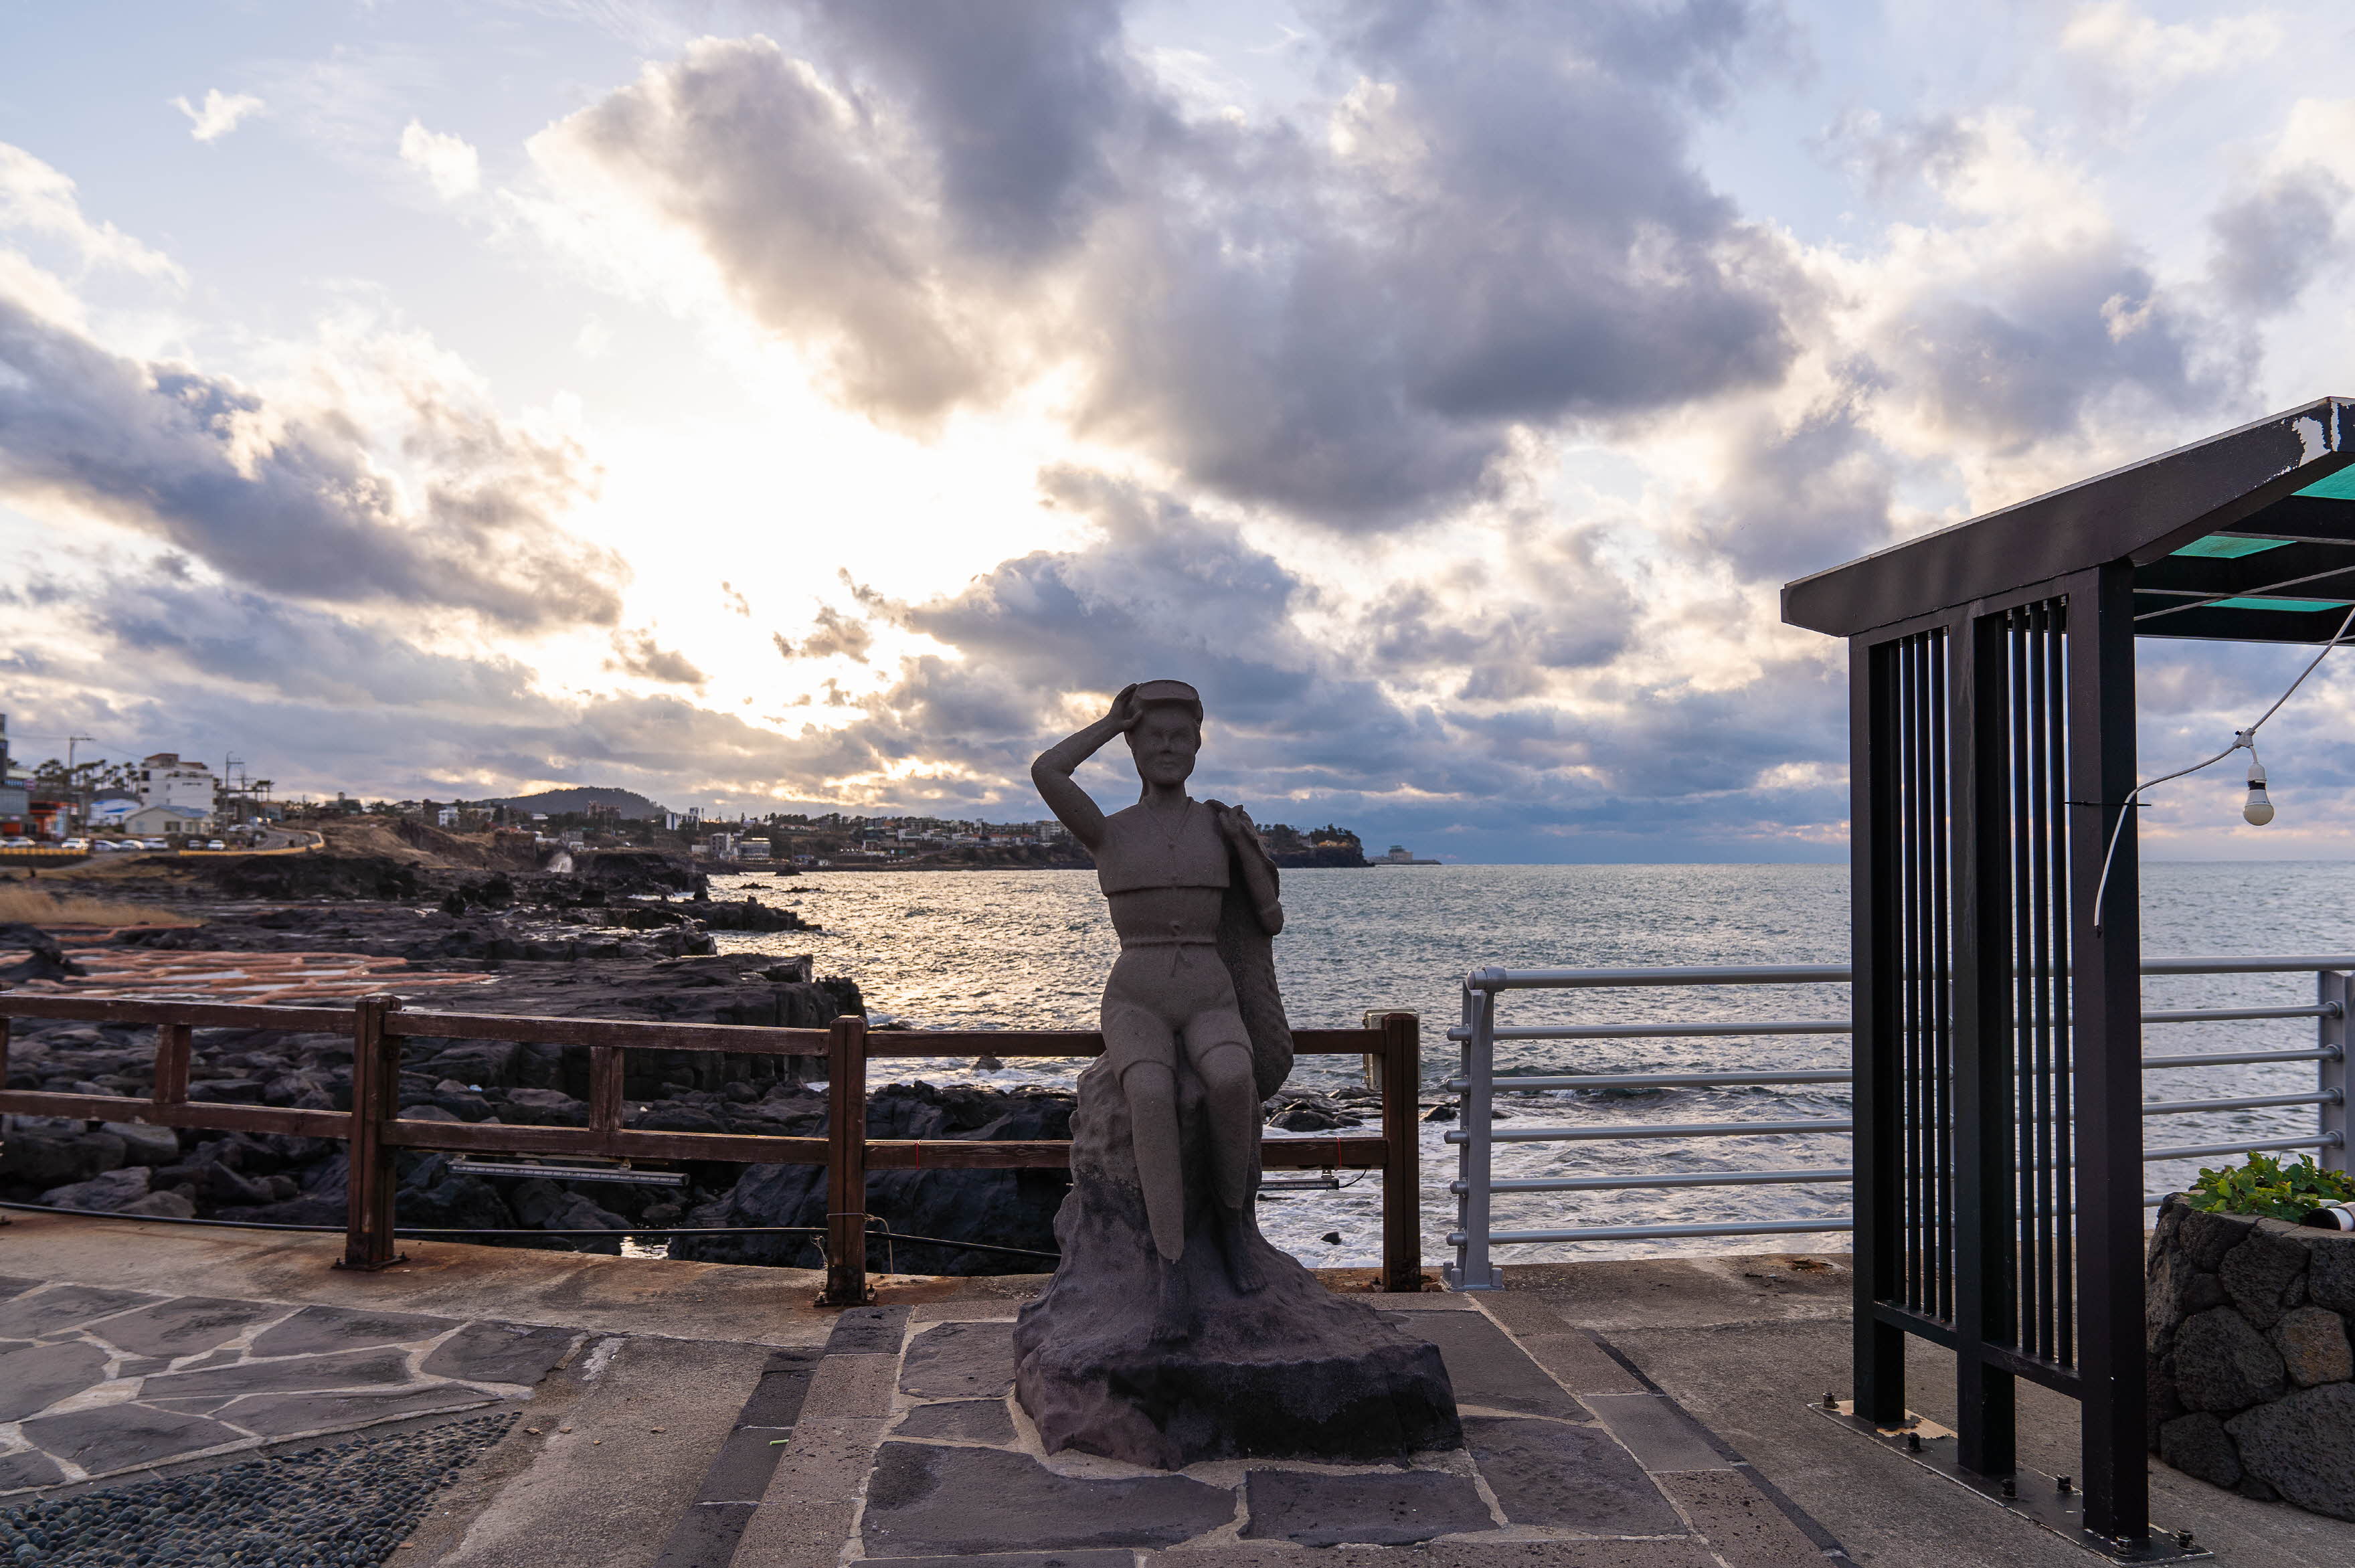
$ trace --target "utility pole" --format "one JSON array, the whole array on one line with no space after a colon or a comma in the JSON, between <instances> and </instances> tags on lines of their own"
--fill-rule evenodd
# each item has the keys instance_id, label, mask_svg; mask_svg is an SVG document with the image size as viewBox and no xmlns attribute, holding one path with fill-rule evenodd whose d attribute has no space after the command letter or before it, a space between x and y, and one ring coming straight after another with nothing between
<instances>
[{"instance_id":1,"label":"utility pole","mask_svg":"<svg viewBox=\"0 0 2355 1568\"><path fill-rule=\"evenodd\" d=\"M67 738L69 741L69 753L66 787L69 808L80 821L67 826L87 828L88 823L87 803L82 797L83 793L77 779L75 768L76 748L79 742L84 741L94 741L96 737L69 734Z\"/></svg>"}]
</instances>

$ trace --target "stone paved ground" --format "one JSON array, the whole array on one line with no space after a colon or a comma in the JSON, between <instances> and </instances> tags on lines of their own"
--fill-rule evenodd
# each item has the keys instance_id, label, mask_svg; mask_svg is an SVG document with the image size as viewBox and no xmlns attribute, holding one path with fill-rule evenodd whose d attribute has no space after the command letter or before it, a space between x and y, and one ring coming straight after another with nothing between
<instances>
[{"instance_id":1,"label":"stone paved ground","mask_svg":"<svg viewBox=\"0 0 2355 1568\"><path fill-rule=\"evenodd\" d=\"M1440 1346L1465 1417L1466 1447L1416 1456L1408 1466L1343 1466L1264 1460L1213 1461L1172 1475L1082 1454L1046 1455L1012 1393L1011 1304L973 1301L865 1308L844 1314L800 1401L797 1418L732 1558L733 1568L809 1568L839 1563L922 1568L973 1562L998 1568L1126 1568L1285 1562L1561 1564L1597 1568L1779 1568L1846 1562L1830 1537L1763 1484L1754 1471L1603 1345L1530 1297L1392 1297L1394 1322Z\"/></svg>"},{"instance_id":2,"label":"stone paved ground","mask_svg":"<svg viewBox=\"0 0 2355 1568\"><path fill-rule=\"evenodd\" d=\"M528 1398L533 1386L570 1354L582 1336L573 1330L336 1307L176 1295L0 1277L0 1499L17 1499L49 1488L401 1420L471 1410Z\"/></svg>"}]
</instances>

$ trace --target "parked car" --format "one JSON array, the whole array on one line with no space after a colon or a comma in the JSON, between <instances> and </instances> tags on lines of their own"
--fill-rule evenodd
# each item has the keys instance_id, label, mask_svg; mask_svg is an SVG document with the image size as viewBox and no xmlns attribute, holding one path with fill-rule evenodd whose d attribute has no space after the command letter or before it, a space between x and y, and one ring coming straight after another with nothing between
<instances>
[{"instance_id":1,"label":"parked car","mask_svg":"<svg viewBox=\"0 0 2355 1568\"><path fill-rule=\"evenodd\" d=\"M91 840L81 837L70 837L61 841L59 847L59 850L69 852L89 852L92 847Z\"/></svg>"},{"instance_id":2,"label":"parked car","mask_svg":"<svg viewBox=\"0 0 2355 1568\"><path fill-rule=\"evenodd\" d=\"M166 838L154 837L139 841L137 847L150 850L170 850L173 847Z\"/></svg>"},{"instance_id":3,"label":"parked car","mask_svg":"<svg viewBox=\"0 0 2355 1568\"><path fill-rule=\"evenodd\" d=\"M38 848L37 842L33 838L18 836L12 836L0 839L0 848Z\"/></svg>"},{"instance_id":4,"label":"parked car","mask_svg":"<svg viewBox=\"0 0 2355 1568\"><path fill-rule=\"evenodd\" d=\"M208 849L216 851L224 850L227 847L222 839L213 838L206 841L203 847Z\"/></svg>"}]
</instances>

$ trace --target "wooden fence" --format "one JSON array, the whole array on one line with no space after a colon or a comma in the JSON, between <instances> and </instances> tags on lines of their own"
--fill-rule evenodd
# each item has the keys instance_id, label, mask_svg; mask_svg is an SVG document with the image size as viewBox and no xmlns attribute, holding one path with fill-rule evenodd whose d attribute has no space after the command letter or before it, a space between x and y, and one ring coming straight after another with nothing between
<instances>
[{"instance_id":1,"label":"wooden fence","mask_svg":"<svg viewBox=\"0 0 2355 1568\"><path fill-rule=\"evenodd\" d=\"M346 1139L350 1147L347 1247L339 1267L376 1271L401 1259L395 1247L395 1154L402 1148L646 1160L822 1165L827 1169L826 1283L821 1304L843 1306L867 1301L867 1170L1067 1168L1069 1140L874 1139L865 1136L868 1062L889 1058L1089 1057L1103 1053L1102 1036L1092 1031L930 1031L870 1029L863 1018L845 1015L826 1029L544 1018L405 1009L392 996L362 997L350 1008L78 997L0 992L0 1084L5 1084L9 1020L18 1018L154 1026L157 1039L150 1098L0 1089L0 1113ZM1420 1290L1419 1153L1416 1134L1420 1025L1412 1013L1369 1014L1363 1029L1295 1030L1295 1051L1304 1055L1362 1055L1379 1074L1382 1117L1380 1135L1263 1139L1264 1168L1381 1172L1383 1290ZM623 1051L635 1049L825 1057L830 1112L826 1136L689 1133L634 1128L623 1125ZM398 1101L401 1041L411 1038L485 1040L585 1047L591 1053L586 1127L450 1123L401 1118ZM348 1113L189 1100L192 1032L203 1027L339 1034L353 1041L351 1105Z\"/></svg>"}]
</instances>

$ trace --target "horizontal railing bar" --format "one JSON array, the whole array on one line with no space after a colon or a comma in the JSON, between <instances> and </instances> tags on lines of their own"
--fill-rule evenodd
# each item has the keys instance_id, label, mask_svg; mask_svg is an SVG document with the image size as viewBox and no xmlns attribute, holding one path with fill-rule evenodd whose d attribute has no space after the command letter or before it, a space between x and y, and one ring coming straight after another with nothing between
<instances>
[{"instance_id":1,"label":"horizontal railing bar","mask_svg":"<svg viewBox=\"0 0 2355 1568\"><path fill-rule=\"evenodd\" d=\"M2143 1058L2140 1065L2146 1070L2160 1070L2217 1065L2340 1060L2344 1053L2337 1048L2292 1051L2205 1053Z\"/></svg>"},{"instance_id":2,"label":"horizontal railing bar","mask_svg":"<svg viewBox=\"0 0 2355 1568\"><path fill-rule=\"evenodd\" d=\"M1492 1142L1608 1141L1678 1137L1721 1137L1813 1133L1852 1132L1852 1120L1813 1119L1801 1121L1687 1125L1642 1125L1615 1124L1589 1128L1491 1129L1487 1136ZM1444 1142L1462 1144L1467 1136L1461 1129L1445 1132Z\"/></svg>"},{"instance_id":3,"label":"horizontal railing bar","mask_svg":"<svg viewBox=\"0 0 2355 1568\"><path fill-rule=\"evenodd\" d=\"M259 1028L306 1032L353 1033L356 1014L349 1008L199 1002L142 998L92 998L0 991L0 1017L141 1024L185 1023L196 1028Z\"/></svg>"},{"instance_id":4,"label":"horizontal railing bar","mask_svg":"<svg viewBox=\"0 0 2355 1568\"><path fill-rule=\"evenodd\" d=\"M474 1014L401 1008L386 1014L384 1033L400 1038L442 1038L638 1049L709 1051L734 1054L825 1056L829 1034L825 1029L794 1029L763 1026Z\"/></svg>"},{"instance_id":5,"label":"horizontal railing bar","mask_svg":"<svg viewBox=\"0 0 2355 1568\"><path fill-rule=\"evenodd\" d=\"M1546 1040L1611 1040L1733 1038L1759 1035L1852 1035L1853 1023L1838 1020L1768 1020L1704 1024L1664 1024L1502 1026L1492 1029L1490 1037L1498 1043ZM2314 1006L2257 1008L2183 1009L2146 1012L2140 1016L2145 1025L2336 1017L2342 1011L2336 1003ZM1446 1038L1460 1042L1472 1039L1471 1031L1458 1025L1446 1031ZM2028 1020L2040 1025L2051 1020Z\"/></svg>"},{"instance_id":6,"label":"horizontal railing bar","mask_svg":"<svg viewBox=\"0 0 2355 1568\"><path fill-rule=\"evenodd\" d=\"M2342 1009L2337 1003L2296 1007L2253 1008L2183 1009L2143 1013L2141 1021L2146 1024L2161 1024L2332 1017L2340 1016Z\"/></svg>"},{"instance_id":7,"label":"horizontal railing bar","mask_svg":"<svg viewBox=\"0 0 2355 1568\"><path fill-rule=\"evenodd\" d=\"M1838 1083L1852 1082L1852 1072L1828 1069L1760 1073L1664 1073L1494 1077L1491 1086L1499 1093L1526 1090L1732 1086L1785 1083ZM2202 1066L2337 1060L2342 1053L2335 1050L2207 1053L2141 1059L2145 1070L2165 1070ZM1461 1093L1469 1087L1469 1080L1455 1076L1436 1086L1450 1093Z\"/></svg>"},{"instance_id":8,"label":"horizontal railing bar","mask_svg":"<svg viewBox=\"0 0 2355 1568\"><path fill-rule=\"evenodd\" d=\"M731 1054L825 1055L827 1030L743 1025L467 1014L403 1008L387 1016L386 1033L404 1038L487 1039L548 1044L602 1045L634 1049L715 1051ZM868 1058L996 1055L1001 1057L1094 1057L1103 1053L1103 1037L1099 1031L875 1030L866 1034ZM1295 1054L1380 1054L1382 1037L1378 1029L1294 1030ZM348 1029L350 1014L338 1015Z\"/></svg>"},{"instance_id":9,"label":"horizontal railing bar","mask_svg":"<svg viewBox=\"0 0 2355 1568\"><path fill-rule=\"evenodd\" d=\"M2343 1136L2335 1133L2313 1136L2246 1141L2201 1146L2189 1146L2145 1151L2141 1158L2146 1164L2172 1159L2231 1155L2250 1152L2264 1152L2342 1147Z\"/></svg>"},{"instance_id":10,"label":"horizontal railing bar","mask_svg":"<svg viewBox=\"0 0 2355 1568\"><path fill-rule=\"evenodd\" d=\"M1686 1086L1698 1087L1789 1083L1844 1083L1853 1080L1851 1071L1827 1069L1751 1073L1745 1072L1667 1074L1608 1074L1536 1077L1497 1077L1491 1082L1495 1091ZM1459 1093L1470 1086L1467 1080L1453 1077L1440 1086L1446 1090Z\"/></svg>"},{"instance_id":11,"label":"horizontal railing bar","mask_svg":"<svg viewBox=\"0 0 2355 1568\"><path fill-rule=\"evenodd\" d=\"M1642 967L1606 969L1550 968L1522 970L1487 968L1473 971L1465 981L1466 989L1493 991L1530 988L1572 988L1671 986L1840 983L1851 979L1851 966L1845 965L1805 965L1707 967Z\"/></svg>"},{"instance_id":12,"label":"horizontal railing bar","mask_svg":"<svg viewBox=\"0 0 2355 1568\"><path fill-rule=\"evenodd\" d=\"M1621 968L1617 969L1549 968L1520 970L1489 967L1470 972L1464 982L1466 989L1477 991L1670 986L1844 983L1852 979L1852 967L1847 965ZM2355 955L2220 955L2146 958L2139 968L2144 975L2167 975L2355 971ZM2034 975L2064 975L2066 971L2039 970Z\"/></svg>"},{"instance_id":13,"label":"horizontal railing bar","mask_svg":"<svg viewBox=\"0 0 2355 1568\"><path fill-rule=\"evenodd\" d=\"M1491 1232L1487 1239L1492 1244L1507 1244L1695 1237L1839 1232L1852 1231L1854 1222L1848 1218L1817 1221L1769 1221L1711 1224L1704 1223L1645 1226L1606 1226L1540 1231ZM1450 1232L1445 1240L1451 1246L1463 1245L1463 1232Z\"/></svg>"},{"instance_id":14,"label":"horizontal railing bar","mask_svg":"<svg viewBox=\"0 0 2355 1568\"><path fill-rule=\"evenodd\" d=\"M1497 1027L1490 1031L1497 1042L1540 1040L1682 1038L1719 1038L1749 1035L1820 1035L1853 1033L1850 1020L1774 1020L1700 1024L1552 1025ZM1460 1025L1446 1031L1446 1039L1461 1041L1471 1039L1471 1031Z\"/></svg>"},{"instance_id":15,"label":"horizontal railing bar","mask_svg":"<svg viewBox=\"0 0 2355 1568\"><path fill-rule=\"evenodd\" d=\"M223 1131L240 1131L333 1138L347 1136L349 1113L205 1101L186 1101L160 1104L149 1098L99 1096L42 1091L0 1091L0 1114L48 1116Z\"/></svg>"},{"instance_id":16,"label":"horizontal railing bar","mask_svg":"<svg viewBox=\"0 0 2355 1568\"><path fill-rule=\"evenodd\" d=\"M2355 971L2355 957L2341 955L2301 956L2251 955L2247 956L2211 955L2147 958L2140 965L2143 975L2256 973L2313 971Z\"/></svg>"},{"instance_id":17,"label":"horizontal railing bar","mask_svg":"<svg viewBox=\"0 0 2355 1568\"><path fill-rule=\"evenodd\" d=\"M1655 1174L1631 1178L1593 1177L1500 1179L1489 1182L1489 1190L1497 1192L1582 1191L1629 1189L1674 1189L1821 1182L1852 1182L1852 1168L1825 1168L1821 1169L1746 1172L1710 1171L1693 1173ZM1450 1191L1463 1192L1467 1187L1461 1179L1450 1183Z\"/></svg>"},{"instance_id":18,"label":"horizontal railing bar","mask_svg":"<svg viewBox=\"0 0 2355 1568\"><path fill-rule=\"evenodd\" d=\"M2343 1096L2338 1090L2295 1094L2242 1097L2191 1101L2147 1103L2140 1108L2144 1116L2217 1111L2279 1107L2315 1104L2332 1104L2343 1103Z\"/></svg>"}]
</instances>

